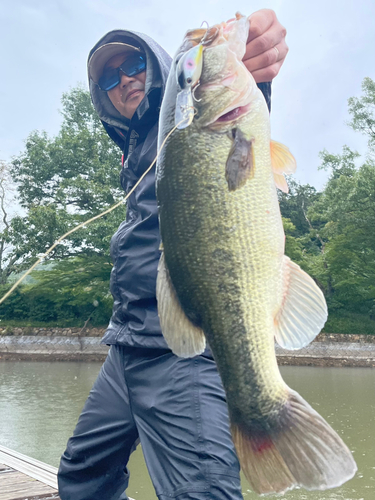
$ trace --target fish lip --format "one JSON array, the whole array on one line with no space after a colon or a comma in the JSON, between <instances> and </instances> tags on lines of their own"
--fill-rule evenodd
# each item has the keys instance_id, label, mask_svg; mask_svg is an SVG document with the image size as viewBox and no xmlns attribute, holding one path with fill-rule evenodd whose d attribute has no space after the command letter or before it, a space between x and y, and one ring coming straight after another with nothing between
<instances>
[{"instance_id":1,"label":"fish lip","mask_svg":"<svg viewBox=\"0 0 375 500\"><path fill-rule=\"evenodd\" d=\"M250 112L251 105L249 102L248 104L240 106L233 107L223 113L216 119L214 123L218 122L222 123L226 123L234 121L246 114ZM223 118L227 115L230 115L232 113L233 118ZM238 112L235 111L238 110Z\"/></svg>"},{"instance_id":2,"label":"fish lip","mask_svg":"<svg viewBox=\"0 0 375 500\"><path fill-rule=\"evenodd\" d=\"M215 128L213 129L221 128L226 125L235 123L238 119L242 117L251 112L251 103L246 103L248 104L242 105L230 106L208 123L204 125L209 128ZM230 115L232 113L233 118L226 119L222 119L226 115ZM240 110L236 113L235 110Z\"/></svg>"}]
</instances>

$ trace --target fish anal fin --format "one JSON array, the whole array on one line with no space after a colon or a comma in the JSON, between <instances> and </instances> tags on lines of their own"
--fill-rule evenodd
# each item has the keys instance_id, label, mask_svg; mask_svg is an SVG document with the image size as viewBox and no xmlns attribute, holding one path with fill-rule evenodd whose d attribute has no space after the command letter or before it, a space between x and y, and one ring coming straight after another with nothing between
<instances>
[{"instance_id":1,"label":"fish anal fin","mask_svg":"<svg viewBox=\"0 0 375 500\"><path fill-rule=\"evenodd\" d=\"M164 253L162 253L159 263L156 290L156 294L158 305L158 312L163 335L168 345L174 354L181 357L191 357L200 354L205 350L206 342L204 334L202 329L194 325L187 317L180 304L165 264Z\"/></svg>"},{"instance_id":2,"label":"fish anal fin","mask_svg":"<svg viewBox=\"0 0 375 500\"><path fill-rule=\"evenodd\" d=\"M233 191L243 186L249 178L251 178L254 174L254 163L252 141L247 139L239 128L235 128L231 131L232 133L233 143L228 156L226 164L225 175L228 185L229 190Z\"/></svg>"},{"instance_id":3,"label":"fish anal fin","mask_svg":"<svg viewBox=\"0 0 375 500\"><path fill-rule=\"evenodd\" d=\"M297 482L286 465L282 457L278 451L271 437L262 436L261 439L253 433L246 434L237 425L231 425L231 430L233 439L242 470L246 478L249 482L255 492L260 495L265 494L284 492L292 488Z\"/></svg>"},{"instance_id":4,"label":"fish anal fin","mask_svg":"<svg viewBox=\"0 0 375 500\"><path fill-rule=\"evenodd\" d=\"M288 388L288 399L277 415L268 420L263 432L259 436L259 426L246 430L239 425L231 424L232 436L243 472L256 493L261 494L283 493L293 488L302 487L308 490L322 490L337 487L353 477L357 469L355 462L350 451L338 435L320 415L296 392Z\"/></svg>"},{"instance_id":5,"label":"fish anal fin","mask_svg":"<svg viewBox=\"0 0 375 500\"><path fill-rule=\"evenodd\" d=\"M310 343L322 329L327 319L328 315L326 302L323 293L310 276L286 256L284 256L283 267L283 300L280 309L276 315L274 320L275 328L275 337L278 344L283 348L291 350L300 349Z\"/></svg>"},{"instance_id":6,"label":"fish anal fin","mask_svg":"<svg viewBox=\"0 0 375 500\"><path fill-rule=\"evenodd\" d=\"M291 174L295 172L296 168L296 161L294 157L286 146L278 142L271 140L270 145L272 168L274 174L274 178L276 186L284 192L287 193L288 191L288 187L285 179L283 174Z\"/></svg>"}]
</instances>

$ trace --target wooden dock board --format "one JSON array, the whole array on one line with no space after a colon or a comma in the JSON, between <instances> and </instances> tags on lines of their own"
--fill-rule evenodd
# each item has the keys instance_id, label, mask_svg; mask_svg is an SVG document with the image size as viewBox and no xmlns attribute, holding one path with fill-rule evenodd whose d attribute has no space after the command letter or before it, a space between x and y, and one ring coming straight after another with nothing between
<instances>
[{"instance_id":1,"label":"wooden dock board","mask_svg":"<svg viewBox=\"0 0 375 500\"><path fill-rule=\"evenodd\" d=\"M20 453L0 445L0 500L61 500L58 494L57 475L58 469L54 467ZM128 500L134 500L130 496Z\"/></svg>"},{"instance_id":2,"label":"wooden dock board","mask_svg":"<svg viewBox=\"0 0 375 500\"><path fill-rule=\"evenodd\" d=\"M57 488L57 469L44 463L26 456L2 446L0 446L0 500L34 500L43 499L59 500Z\"/></svg>"}]
</instances>

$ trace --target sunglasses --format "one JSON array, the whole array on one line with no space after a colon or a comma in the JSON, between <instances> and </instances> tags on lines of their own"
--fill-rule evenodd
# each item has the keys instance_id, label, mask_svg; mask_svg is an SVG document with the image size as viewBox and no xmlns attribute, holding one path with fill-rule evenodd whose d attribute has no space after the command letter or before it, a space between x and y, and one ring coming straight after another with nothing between
<instances>
[{"instance_id":1,"label":"sunglasses","mask_svg":"<svg viewBox=\"0 0 375 500\"><path fill-rule=\"evenodd\" d=\"M136 75L146 70L146 64L145 55L136 55L131 56L124 61L119 67L115 68L106 68L98 82L99 88L103 91L108 91L112 89L118 85L121 80L121 76L120 72L124 73L126 76L131 77Z\"/></svg>"}]
</instances>

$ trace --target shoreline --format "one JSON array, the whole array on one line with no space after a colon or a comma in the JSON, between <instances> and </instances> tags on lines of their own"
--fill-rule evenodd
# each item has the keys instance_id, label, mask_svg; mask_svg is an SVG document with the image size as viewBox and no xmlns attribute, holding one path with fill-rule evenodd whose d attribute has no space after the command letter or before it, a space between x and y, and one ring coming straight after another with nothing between
<instances>
[{"instance_id":1,"label":"shoreline","mask_svg":"<svg viewBox=\"0 0 375 500\"><path fill-rule=\"evenodd\" d=\"M75 335L71 336L51 335L14 335L10 336L0 335L0 361L68 361L103 362L107 355L109 347L105 345L100 344L101 336L81 336ZM276 353L279 366L280 365L343 367L375 367L375 336L335 334L320 334L310 345L297 351L287 351L276 345Z\"/></svg>"}]
</instances>

